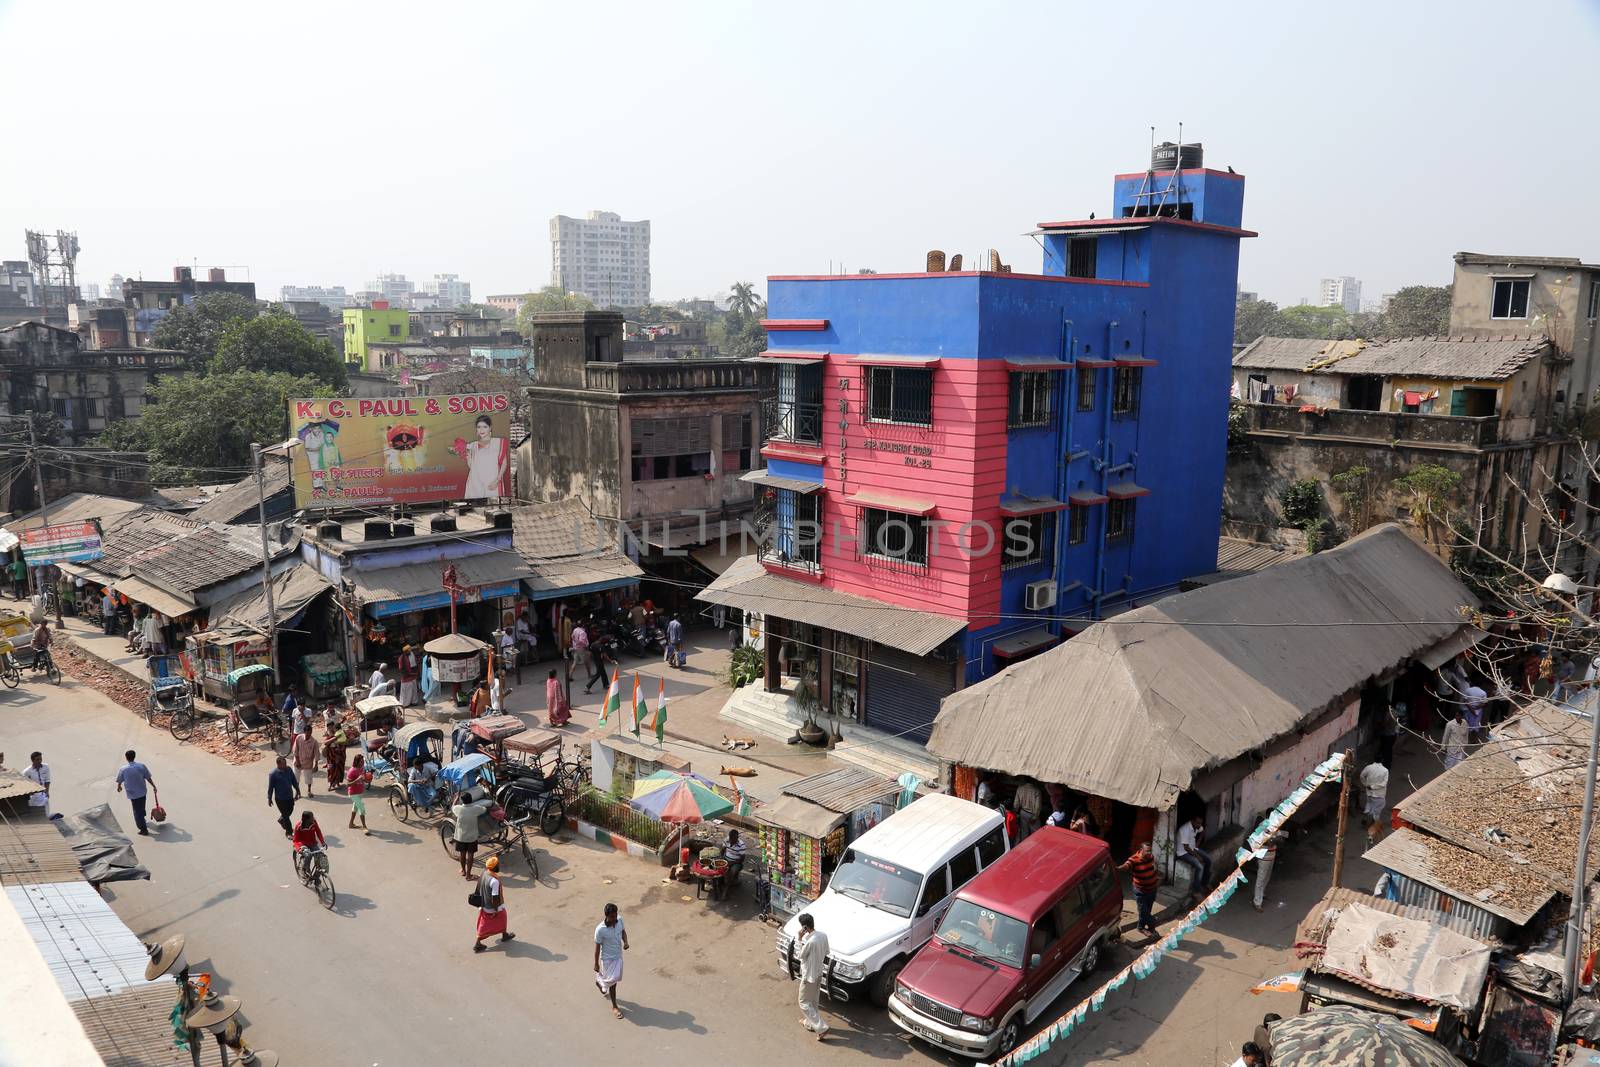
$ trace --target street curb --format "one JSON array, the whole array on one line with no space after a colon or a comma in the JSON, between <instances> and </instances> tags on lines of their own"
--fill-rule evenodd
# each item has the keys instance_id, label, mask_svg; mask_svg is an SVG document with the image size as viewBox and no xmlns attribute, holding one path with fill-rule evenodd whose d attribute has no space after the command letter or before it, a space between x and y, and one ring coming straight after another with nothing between
<instances>
[{"instance_id":1,"label":"street curb","mask_svg":"<svg viewBox=\"0 0 1600 1067\"><path fill-rule=\"evenodd\" d=\"M148 681L134 674L125 668L102 658L77 641L71 633L61 635L71 645L77 654L105 669L117 672L123 676L131 683L139 687L148 694L151 687Z\"/></svg>"},{"instance_id":2,"label":"street curb","mask_svg":"<svg viewBox=\"0 0 1600 1067\"><path fill-rule=\"evenodd\" d=\"M567 820L567 827L582 838L591 839L602 845L658 866L661 861L657 852L627 838L573 817L569 816Z\"/></svg>"}]
</instances>

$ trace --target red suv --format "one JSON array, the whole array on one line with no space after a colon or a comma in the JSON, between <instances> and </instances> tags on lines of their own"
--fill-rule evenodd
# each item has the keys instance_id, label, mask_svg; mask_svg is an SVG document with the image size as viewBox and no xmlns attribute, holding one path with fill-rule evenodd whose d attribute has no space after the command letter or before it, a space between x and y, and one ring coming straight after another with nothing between
<instances>
[{"instance_id":1,"label":"red suv","mask_svg":"<svg viewBox=\"0 0 1600 1067\"><path fill-rule=\"evenodd\" d=\"M891 1016L900 1028L942 1049L971 1057L988 1058L1011 1052L1027 1027L1080 975L1096 968L1104 945L1119 939L1123 894L1105 841L1053 826L1033 834L960 889L931 940L904 968L889 1006Z\"/></svg>"}]
</instances>

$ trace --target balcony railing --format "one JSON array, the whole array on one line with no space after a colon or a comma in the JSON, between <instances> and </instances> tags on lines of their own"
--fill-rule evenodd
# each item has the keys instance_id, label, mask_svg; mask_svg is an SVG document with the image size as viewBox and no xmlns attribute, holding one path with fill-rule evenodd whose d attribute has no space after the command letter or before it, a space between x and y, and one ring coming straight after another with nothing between
<instances>
[{"instance_id":1,"label":"balcony railing","mask_svg":"<svg viewBox=\"0 0 1600 1067\"><path fill-rule=\"evenodd\" d=\"M782 507L779 491L766 491L758 499L753 518L756 535L756 555L759 560L815 572L820 566L822 530L815 518L815 500L803 494L788 494L795 503Z\"/></svg>"},{"instance_id":2,"label":"balcony railing","mask_svg":"<svg viewBox=\"0 0 1600 1067\"><path fill-rule=\"evenodd\" d=\"M1355 409L1331 408L1321 413L1300 411L1295 405L1245 404L1249 430L1313 436L1339 436L1430 445L1483 447L1497 442L1500 435L1500 419L1493 416L1475 417L1393 412L1378 412Z\"/></svg>"},{"instance_id":3,"label":"balcony railing","mask_svg":"<svg viewBox=\"0 0 1600 1067\"><path fill-rule=\"evenodd\" d=\"M764 406L763 421L767 440L815 444L822 444L822 421L823 407L820 402L804 402L768 400Z\"/></svg>"}]
</instances>

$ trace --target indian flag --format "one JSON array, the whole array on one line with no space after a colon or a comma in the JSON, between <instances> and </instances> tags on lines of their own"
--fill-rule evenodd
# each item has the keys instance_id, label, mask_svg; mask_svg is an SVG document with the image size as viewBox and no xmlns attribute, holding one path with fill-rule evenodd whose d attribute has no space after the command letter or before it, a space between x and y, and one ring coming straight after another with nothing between
<instances>
[{"instance_id":1,"label":"indian flag","mask_svg":"<svg viewBox=\"0 0 1600 1067\"><path fill-rule=\"evenodd\" d=\"M597 724L598 727L605 727L610 721L612 713L620 710L620 699L619 678L614 676L611 681L604 706Z\"/></svg>"},{"instance_id":2,"label":"indian flag","mask_svg":"<svg viewBox=\"0 0 1600 1067\"><path fill-rule=\"evenodd\" d=\"M663 743L667 714L667 699L665 695L665 689L664 676L659 681L658 699L652 725L658 744Z\"/></svg>"},{"instance_id":3,"label":"indian flag","mask_svg":"<svg viewBox=\"0 0 1600 1067\"><path fill-rule=\"evenodd\" d=\"M647 707L641 692L639 677L636 672L633 687L633 723L632 732L637 737L640 731L640 725L646 717Z\"/></svg>"}]
</instances>

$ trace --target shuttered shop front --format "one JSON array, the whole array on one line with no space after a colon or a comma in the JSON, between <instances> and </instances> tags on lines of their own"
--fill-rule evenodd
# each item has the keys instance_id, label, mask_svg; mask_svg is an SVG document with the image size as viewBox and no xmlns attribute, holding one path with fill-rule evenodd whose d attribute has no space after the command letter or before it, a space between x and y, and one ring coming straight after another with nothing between
<instances>
[{"instance_id":1,"label":"shuttered shop front","mask_svg":"<svg viewBox=\"0 0 1600 1067\"><path fill-rule=\"evenodd\" d=\"M927 741L942 698L954 690L952 664L933 657L919 657L880 644L874 646L869 659L866 699L866 724L878 730L920 743Z\"/></svg>"}]
</instances>

